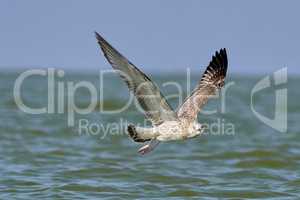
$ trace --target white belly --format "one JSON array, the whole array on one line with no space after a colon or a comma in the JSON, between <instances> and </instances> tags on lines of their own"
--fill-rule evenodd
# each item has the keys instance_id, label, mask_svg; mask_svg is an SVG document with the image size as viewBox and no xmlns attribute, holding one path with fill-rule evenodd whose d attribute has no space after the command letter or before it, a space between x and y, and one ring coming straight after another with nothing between
<instances>
[{"instance_id":1,"label":"white belly","mask_svg":"<svg viewBox=\"0 0 300 200\"><path fill-rule=\"evenodd\" d=\"M179 122L180 121L167 121L156 127L155 128L155 132L156 132L158 136L157 139L161 141L180 140L181 140L194 137L200 134L201 132L197 129L199 128L199 124L198 123L192 124L187 125Z\"/></svg>"},{"instance_id":2,"label":"white belly","mask_svg":"<svg viewBox=\"0 0 300 200\"><path fill-rule=\"evenodd\" d=\"M184 135L185 135L182 127L180 123L176 121L168 121L163 123L157 127L156 126L156 131L157 131L159 135L157 138L158 140L163 141L175 140L179 140L183 139Z\"/></svg>"}]
</instances>

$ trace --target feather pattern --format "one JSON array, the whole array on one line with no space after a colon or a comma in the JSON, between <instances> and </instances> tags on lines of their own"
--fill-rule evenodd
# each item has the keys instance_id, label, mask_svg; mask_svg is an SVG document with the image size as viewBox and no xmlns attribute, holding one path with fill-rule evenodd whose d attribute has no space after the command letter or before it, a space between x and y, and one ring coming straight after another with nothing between
<instances>
[{"instance_id":1,"label":"feather pattern","mask_svg":"<svg viewBox=\"0 0 300 200\"><path fill-rule=\"evenodd\" d=\"M197 86L188 98L187 97L182 105L179 109L177 113L178 118L186 120L189 124L196 120L198 114L203 106L209 99L211 97L216 94L216 93L224 84L224 80L226 76L227 69L228 63L226 50L225 48L217 52L216 52L204 73L200 81Z\"/></svg>"},{"instance_id":2,"label":"feather pattern","mask_svg":"<svg viewBox=\"0 0 300 200\"><path fill-rule=\"evenodd\" d=\"M158 125L165 121L173 121L177 119L176 113L172 109L158 88L148 77L129 61L123 56L113 47L101 36L96 32L95 33L96 37L105 57L115 70L117 70L122 78L128 86L129 90L133 92L139 104L144 111L145 116L150 119L154 125Z\"/></svg>"}]
</instances>

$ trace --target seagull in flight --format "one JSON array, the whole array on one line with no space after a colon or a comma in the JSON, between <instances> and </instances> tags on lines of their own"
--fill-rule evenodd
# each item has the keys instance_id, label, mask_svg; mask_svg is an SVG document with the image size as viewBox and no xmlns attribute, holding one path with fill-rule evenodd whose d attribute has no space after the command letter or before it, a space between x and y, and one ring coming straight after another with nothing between
<instances>
[{"instance_id":1,"label":"seagull in flight","mask_svg":"<svg viewBox=\"0 0 300 200\"><path fill-rule=\"evenodd\" d=\"M126 58L107 42L99 33L95 32L96 38L107 60L111 65L120 75L127 85L129 89L135 96L145 115L152 122L152 127L138 127L131 124L127 127L128 134L135 142L148 143L139 149L138 152L143 155L151 151L161 142L176 140L182 140L196 137L202 133L204 129L197 121L197 116L202 107L206 104L209 99L213 96L223 87L228 65L227 53L225 48L215 52L200 81L189 97L186 98L183 103L177 111L174 111L168 103L154 82Z\"/></svg>"}]
</instances>

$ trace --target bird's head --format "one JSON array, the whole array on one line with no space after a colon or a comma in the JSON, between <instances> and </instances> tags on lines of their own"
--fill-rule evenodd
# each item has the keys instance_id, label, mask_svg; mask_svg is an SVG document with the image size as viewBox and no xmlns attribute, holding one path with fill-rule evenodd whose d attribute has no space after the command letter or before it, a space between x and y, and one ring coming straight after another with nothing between
<instances>
[{"instance_id":1,"label":"bird's head","mask_svg":"<svg viewBox=\"0 0 300 200\"><path fill-rule=\"evenodd\" d=\"M195 137L201 134L203 130L202 125L200 123L196 123L196 121L193 125L193 130L191 136L191 137Z\"/></svg>"},{"instance_id":2,"label":"bird's head","mask_svg":"<svg viewBox=\"0 0 300 200\"><path fill-rule=\"evenodd\" d=\"M194 123L194 128L195 130L200 131L202 129L202 125L199 123Z\"/></svg>"}]
</instances>

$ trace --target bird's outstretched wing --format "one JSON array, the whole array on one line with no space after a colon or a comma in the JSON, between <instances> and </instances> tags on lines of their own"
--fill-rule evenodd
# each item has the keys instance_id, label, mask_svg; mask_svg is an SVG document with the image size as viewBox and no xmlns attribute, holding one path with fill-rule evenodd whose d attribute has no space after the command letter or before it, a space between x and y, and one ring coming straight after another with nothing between
<instances>
[{"instance_id":1,"label":"bird's outstretched wing","mask_svg":"<svg viewBox=\"0 0 300 200\"><path fill-rule=\"evenodd\" d=\"M169 121L176 120L176 114L171 108L157 86L142 72L123 56L113 47L101 36L96 32L95 33L96 37L105 57L115 70L117 70L122 78L128 86L130 91L132 91L136 97L146 116L156 125L161 123L164 121Z\"/></svg>"},{"instance_id":2,"label":"bird's outstretched wing","mask_svg":"<svg viewBox=\"0 0 300 200\"><path fill-rule=\"evenodd\" d=\"M193 122L197 117L198 113L206 102L207 102L209 98L216 94L216 93L224 84L224 80L226 75L228 63L225 47L218 52L216 52L204 73L199 83L190 96L187 98L179 109L177 113L178 118L184 118L189 122Z\"/></svg>"}]
</instances>

